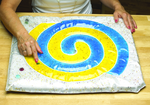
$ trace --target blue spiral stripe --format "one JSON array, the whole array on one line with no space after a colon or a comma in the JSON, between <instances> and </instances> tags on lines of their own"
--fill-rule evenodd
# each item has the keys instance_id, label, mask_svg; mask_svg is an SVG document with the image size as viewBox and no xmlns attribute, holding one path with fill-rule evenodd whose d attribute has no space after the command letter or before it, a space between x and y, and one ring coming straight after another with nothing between
<instances>
[{"instance_id":1,"label":"blue spiral stripe","mask_svg":"<svg viewBox=\"0 0 150 105\"><path fill-rule=\"evenodd\" d=\"M114 73L120 75L124 70L128 62L129 55L128 46L126 42L122 36L119 33L112 29L104 25L93 21L85 20L67 20L60 23L58 23L52 26L47 29L42 33L41 34L37 40L38 43L44 53L45 54L38 54L40 60L49 67L54 69L56 70L68 72L76 72L83 71L96 66L97 64L98 63L93 63L95 59L94 59L91 57L86 61L80 63L74 64L69 64L57 61L58 60L53 59L49 53L48 52L48 48L47 50L48 43L52 36L59 31L60 31L66 28L73 27L85 27L95 29L103 32L109 36L112 39L116 46L117 47L118 55L117 61L115 65L108 73ZM97 59L97 60L99 64L103 57L103 54L100 53L104 51L100 42L96 42L95 38L93 43L98 43L97 48L98 49L100 49L99 52L96 52L99 57L96 57L100 59ZM89 44L89 42L85 41L85 37L84 39L81 35L80 39L84 41ZM92 53L96 50L91 50L92 52ZM72 42L74 43L77 39ZM89 39L91 38L89 35ZM72 36L72 40L74 39ZM77 35L78 37L80 36L78 35ZM96 45L91 45L94 46ZM86 63L88 64L83 64ZM90 48L92 48L91 46ZM65 51L64 49L63 51Z\"/></svg>"},{"instance_id":2,"label":"blue spiral stripe","mask_svg":"<svg viewBox=\"0 0 150 105\"><path fill-rule=\"evenodd\" d=\"M82 62L78 63L72 64L61 62L53 58L49 53L39 54L39 59L45 64L49 67L60 71L71 72L83 71L91 68L96 66L100 63L103 58L104 54L103 48L100 42L95 38L91 36L85 35L73 35L71 36L70 36L63 40L61 46L62 46L62 50L64 53L71 54L75 54L74 50L75 51L76 50L75 47L75 43L79 41L82 41L88 44L90 48L91 52L91 53L90 57L86 60ZM47 43L41 43L40 46L43 51L44 52L48 52L47 45ZM39 41L41 42L44 40L39 37L38 43ZM45 35L47 34L42 34L42 36ZM50 37L52 36L48 35L50 39ZM46 39L45 41L47 42ZM48 38L47 39L48 41ZM100 57L97 57L98 56Z\"/></svg>"}]
</instances>

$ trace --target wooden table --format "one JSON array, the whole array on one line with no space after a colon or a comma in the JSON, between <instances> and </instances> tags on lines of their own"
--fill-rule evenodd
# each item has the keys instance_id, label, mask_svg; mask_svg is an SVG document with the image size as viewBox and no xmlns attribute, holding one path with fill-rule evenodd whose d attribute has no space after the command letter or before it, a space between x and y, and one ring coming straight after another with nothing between
<instances>
[{"instance_id":1,"label":"wooden table","mask_svg":"<svg viewBox=\"0 0 150 105\"><path fill-rule=\"evenodd\" d=\"M136 29L136 31L133 35L135 43L139 57L141 67L146 85L146 87L137 94L133 93L107 93L87 94L68 95L48 94L40 94L20 93L7 93L5 90L6 83L7 77L8 65L11 46L12 35L6 31L6 30L0 21L0 105L47 105L45 104L54 105L60 105L58 104L65 105L129 105L150 105L150 14L149 16L145 15L133 15L133 17L138 25L138 29ZM60 17L67 16L74 16L74 14L50 14L30 13L17 13L19 17L20 16L28 15L35 16L56 16ZM100 15L94 14L88 15L84 15L78 14L78 16L107 16L109 15L98 14Z\"/></svg>"}]
</instances>

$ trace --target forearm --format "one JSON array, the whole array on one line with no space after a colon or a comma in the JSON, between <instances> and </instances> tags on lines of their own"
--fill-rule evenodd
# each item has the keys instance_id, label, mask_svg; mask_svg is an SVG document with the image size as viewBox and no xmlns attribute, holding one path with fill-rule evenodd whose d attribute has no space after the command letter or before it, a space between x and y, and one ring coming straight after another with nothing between
<instances>
[{"instance_id":1,"label":"forearm","mask_svg":"<svg viewBox=\"0 0 150 105\"><path fill-rule=\"evenodd\" d=\"M9 31L16 37L19 38L17 37L28 35L28 33L24 27L21 23L19 19L19 18L15 12L16 11L12 8L6 7L1 6L0 9L0 18L4 25L8 30Z\"/></svg>"},{"instance_id":2,"label":"forearm","mask_svg":"<svg viewBox=\"0 0 150 105\"><path fill-rule=\"evenodd\" d=\"M103 4L110 8L114 10L119 9L120 9L120 8L124 10L124 8L119 1L120 0L100 0Z\"/></svg>"}]
</instances>

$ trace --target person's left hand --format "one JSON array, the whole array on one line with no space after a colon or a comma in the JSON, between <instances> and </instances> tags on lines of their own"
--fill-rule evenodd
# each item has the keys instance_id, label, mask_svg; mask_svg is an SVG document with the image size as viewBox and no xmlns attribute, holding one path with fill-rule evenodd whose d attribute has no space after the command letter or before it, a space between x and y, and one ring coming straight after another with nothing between
<instances>
[{"instance_id":1,"label":"person's left hand","mask_svg":"<svg viewBox=\"0 0 150 105\"><path fill-rule=\"evenodd\" d=\"M125 8L118 8L120 9L116 9L114 13L114 19L116 23L118 22L119 18L122 18L124 22L124 23L128 29L130 29L132 33L136 31L135 30L137 27L136 23L130 14L123 9Z\"/></svg>"}]
</instances>

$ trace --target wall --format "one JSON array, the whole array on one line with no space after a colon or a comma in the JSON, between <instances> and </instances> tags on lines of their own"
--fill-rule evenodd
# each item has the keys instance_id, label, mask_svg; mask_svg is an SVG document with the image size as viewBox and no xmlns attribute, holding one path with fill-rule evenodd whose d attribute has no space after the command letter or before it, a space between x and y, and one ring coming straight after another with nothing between
<instances>
[{"instance_id":1,"label":"wall","mask_svg":"<svg viewBox=\"0 0 150 105\"><path fill-rule=\"evenodd\" d=\"M146 15L150 15L150 0L120 0L121 3L127 11L128 12L131 14ZM113 12L113 10L112 10L107 7L103 5L102 4L99 0L91 0L93 9L93 13L96 14L102 13L105 14L112 14ZM33 0L22 0L22 1L17 9L17 12L32 12L31 1Z\"/></svg>"}]
</instances>

